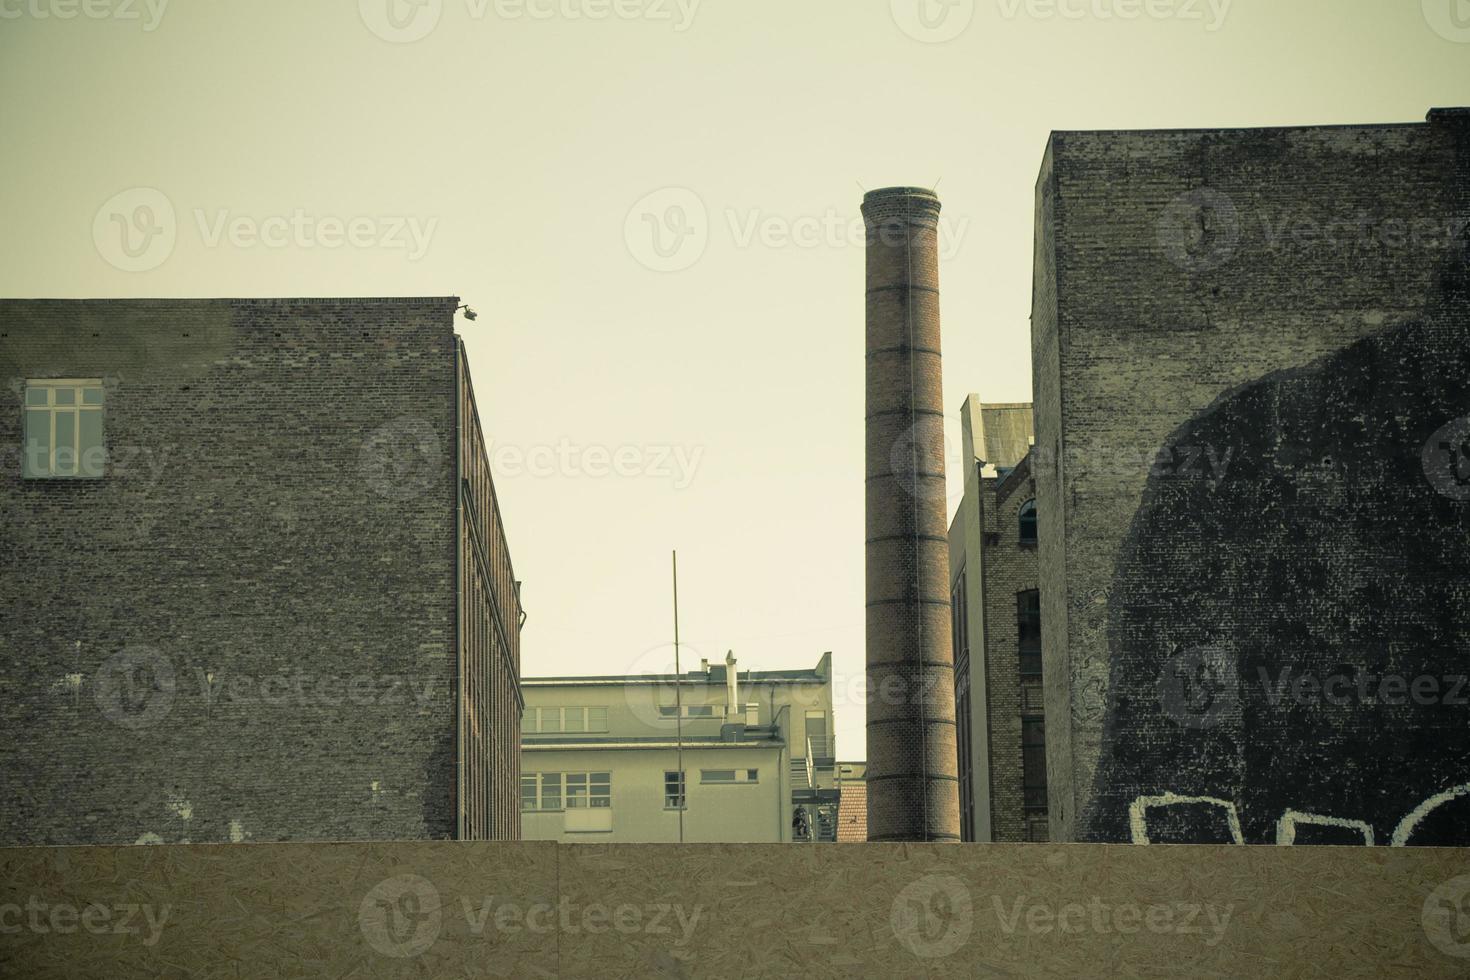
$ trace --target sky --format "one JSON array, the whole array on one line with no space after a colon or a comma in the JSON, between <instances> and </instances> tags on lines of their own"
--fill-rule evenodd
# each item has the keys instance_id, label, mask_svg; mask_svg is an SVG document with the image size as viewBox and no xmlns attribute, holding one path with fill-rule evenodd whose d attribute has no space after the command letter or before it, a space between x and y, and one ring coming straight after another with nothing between
<instances>
[{"instance_id":1,"label":"sky","mask_svg":"<svg viewBox=\"0 0 1470 980\"><path fill-rule=\"evenodd\" d=\"M677 549L683 666L733 651L742 670L806 667L832 651L838 756L863 759L863 261L859 207L863 190L897 184L936 187L943 203L941 271L945 399L951 410L951 511L959 498L959 403L972 391L989 401L1030 400L1029 328L1034 182L1050 130L1417 122L1431 106L1470 105L1470 0L576 0L250 0L0 0L1 297L460 296L479 316L461 322L516 572L524 582L523 671L527 676L664 670L672 657L671 552ZM127 248L112 215L132 215Z\"/></svg>"}]
</instances>

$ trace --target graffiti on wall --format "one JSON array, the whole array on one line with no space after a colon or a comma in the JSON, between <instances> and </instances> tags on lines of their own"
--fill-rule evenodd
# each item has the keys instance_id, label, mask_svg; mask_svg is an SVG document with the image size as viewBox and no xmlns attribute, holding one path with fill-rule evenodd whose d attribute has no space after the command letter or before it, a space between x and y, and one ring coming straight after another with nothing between
<instances>
[{"instance_id":1,"label":"graffiti on wall","mask_svg":"<svg viewBox=\"0 0 1470 980\"><path fill-rule=\"evenodd\" d=\"M1168 470L1151 475L1118 557L1107 616L1111 669L1102 752L1079 839L1093 841L1470 845L1470 473L1470 322L1462 283L1425 319L1365 338L1308 366L1273 373L1227 393L1172 433L1161 452L1183 444L1232 452L1229 471L1184 475Z\"/></svg>"}]
</instances>

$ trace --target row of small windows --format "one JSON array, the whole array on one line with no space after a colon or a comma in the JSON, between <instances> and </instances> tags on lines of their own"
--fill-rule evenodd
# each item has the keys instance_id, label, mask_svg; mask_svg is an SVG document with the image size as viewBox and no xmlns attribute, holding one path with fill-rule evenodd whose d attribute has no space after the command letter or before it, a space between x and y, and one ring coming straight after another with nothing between
<instances>
[{"instance_id":1,"label":"row of small windows","mask_svg":"<svg viewBox=\"0 0 1470 980\"><path fill-rule=\"evenodd\" d=\"M521 777L521 810L526 811L555 811L565 809L594 808L611 808L611 772L542 772L538 773L523 773Z\"/></svg>"},{"instance_id":2,"label":"row of small windows","mask_svg":"<svg viewBox=\"0 0 1470 980\"><path fill-rule=\"evenodd\" d=\"M525 707L522 717L522 732L527 734L548 733L604 733L608 731L607 706L579 706L575 707Z\"/></svg>"}]
</instances>

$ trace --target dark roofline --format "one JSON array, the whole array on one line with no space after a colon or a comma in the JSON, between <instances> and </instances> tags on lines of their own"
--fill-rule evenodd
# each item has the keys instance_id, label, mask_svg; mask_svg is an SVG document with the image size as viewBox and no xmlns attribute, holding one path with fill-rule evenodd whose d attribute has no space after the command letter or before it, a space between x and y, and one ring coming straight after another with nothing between
<instances>
[{"instance_id":1,"label":"dark roofline","mask_svg":"<svg viewBox=\"0 0 1470 980\"><path fill-rule=\"evenodd\" d=\"M548 686L556 684L636 684L673 683L678 675L668 674L647 674L643 675L577 675L534 677L522 677L521 684ZM741 683L751 682L788 680L792 681L803 680L819 682L825 680L825 676L813 670L765 671L736 671L737 677ZM684 684L703 684L723 687L726 680L709 677L697 670L685 673L680 681Z\"/></svg>"},{"instance_id":2,"label":"dark roofline","mask_svg":"<svg viewBox=\"0 0 1470 980\"><path fill-rule=\"evenodd\" d=\"M671 674L611 675L569 675L521 678L522 685L549 686L560 684L574 684L597 685L671 683L678 679L681 684L705 684L722 686L726 683L723 664L710 663L711 675L697 669L685 672L682 676ZM736 669L736 678L743 683L786 681L825 682L830 675L831 652L824 652L815 667L804 669L770 670L766 671Z\"/></svg>"},{"instance_id":3,"label":"dark roofline","mask_svg":"<svg viewBox=\"0 0 1470 980\"><path fill-rule=\"evenodd\" d=\"M1192 133L1256 132L1318 130L1373 129L1420 127L1443 121L1463 122L1470 114L1470 107L1431 107L1422 121L1367 122L1224 127L1105 128L1101 129L1071 129L1051 130L1050 136L1103 134L1110 135Z\"/></svg>"},{"instance_id":4,"label":"dark roofline","mask_svg":"<svg viewBox=\"0 0 1470 980\"><path fill-rule=\"evenodd\" d=\"M175 306L180 307L216 305L255 306L354 306L371 307L416 306L457 308L461 303L460 296L418 296L388 297L376 296L342 297L317 296L313 297L200 297L184 296L162 297L0 297L0 304L40 304L73 305L86 304L140 307Z\"/></svg>"}]
</instances>

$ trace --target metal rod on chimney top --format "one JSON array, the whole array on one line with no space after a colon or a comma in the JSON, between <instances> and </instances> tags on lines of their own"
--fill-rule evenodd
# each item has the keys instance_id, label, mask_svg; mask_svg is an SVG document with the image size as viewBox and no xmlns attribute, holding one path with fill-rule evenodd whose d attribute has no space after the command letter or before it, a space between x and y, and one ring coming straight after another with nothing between
<instances>
[{"instance_id":1,"label":"metal rod on chimney top","mask_svg":"<svg viewBox=\"0 0 1470 980\"><path fill-rule=\"evenodd\" d=\"M684 843L684 811L687 804L687 790L686 779L682 763L682 676L680 664L680 655L677 578L677 553L675 549L672 553L675 672L676 712L676 752L679 796L678 816L679 842Z\"/></svg>"}]
</instances>

